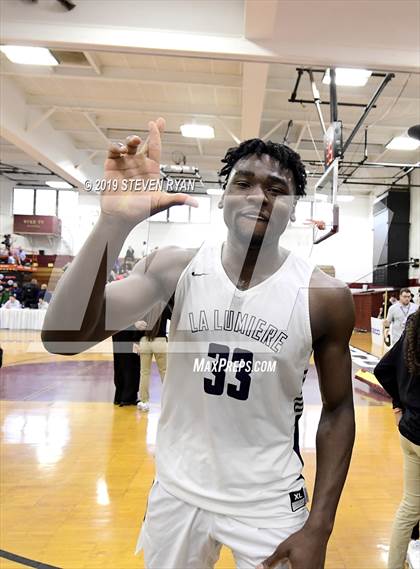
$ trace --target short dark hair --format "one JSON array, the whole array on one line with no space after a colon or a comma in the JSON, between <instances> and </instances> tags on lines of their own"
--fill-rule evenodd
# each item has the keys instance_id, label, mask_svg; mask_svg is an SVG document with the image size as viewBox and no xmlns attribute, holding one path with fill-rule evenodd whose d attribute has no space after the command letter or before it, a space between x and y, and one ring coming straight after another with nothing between
<instances>
[{"instance_id":1,"label":"short dark hair","mask_svg":"<svg viewBox=\"0 0 420 569\"><path fill-rule=\"evenodd\" d=\"M302 196L306 195L305 189L307 178L306 171L299 154L286 145L269 141L265 142L259 138L255 138L244 141L237 146L229 148L221 162L225 164L220 171L218 175L226 177L223 183L223 188L227 186L227 181L232 170L237 161L244 157L255 154L259 156L266 154L278 161L283 167L289 169L292 173L294 178L296 190L296 195Z\"/></svg>"},{"instance_id":2,"label":"short dark hair","mask_svg":"<svg viewBox=\"0 0 420 569\"><path fill-rule=\"evenodd\" d=\"M406 288L404 288L399 291L399 295L401 295L403 293L409 293L411 296L411 292L410 289Z\"/></svg>"}]
</instances>

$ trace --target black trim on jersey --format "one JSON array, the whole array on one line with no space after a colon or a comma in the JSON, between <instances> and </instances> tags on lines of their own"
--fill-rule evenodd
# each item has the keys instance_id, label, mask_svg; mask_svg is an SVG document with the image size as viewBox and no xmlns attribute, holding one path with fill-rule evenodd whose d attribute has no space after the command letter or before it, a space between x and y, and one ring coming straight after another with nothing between
<instances>
[{"instance_id":1,"label":"black trim on jersey","mask_svg":"<svg viewBox=\"0 0 420 569\"><path fill-rule=\"evenodd\" d=\"M299 458L302 464L302 466L304 466L304 462L302 457L301 454L299 444L299 419L301 418L302 414L298 414L295 418L294 435L294 442L293 449Z\"/></svg>"},{"instance_id":2,"label":"black trim on jersey","mask_svg":"<svg viewBox=\"0 0 420 569\"><path fill-rule=\"evenodd\" d=\"M304 462L300 451L299 442L299 421L303 413L304 404L303 395L302 391L299 396L294 399L295 424L294 427L294 442L293 449L299 458L301 462L302 466L304 466ZM305 381L308 373L308 369L305 369L303 375L302 382L302 386ZM305 479L301 474L298 479Z\"/></svg>"}]
</instances>

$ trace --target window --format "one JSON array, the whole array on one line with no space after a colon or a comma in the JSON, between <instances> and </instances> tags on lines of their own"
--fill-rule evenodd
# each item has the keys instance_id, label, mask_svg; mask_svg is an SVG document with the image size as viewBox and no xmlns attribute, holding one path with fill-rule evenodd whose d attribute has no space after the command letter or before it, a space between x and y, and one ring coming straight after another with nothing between
<instances>
[{"instance_id":1,"label":"window","mask_svg":"<svg viewBox=\"0 0 420 569\"><path fill-rule=\"evenodd\" d=\"M56 216L56 206L57 194L56 190L52 190L36 189L35 214L38 215L43 215Z\"/></svg>"},{"instance_id":2,"label":"window","mask_svg":"<svg viewBox=\"0 0 420 569\"><path fill-rule=\"evenodd\" d=\"M175 206L169 209L169 222L188 223L189 221L189 209L191 208L184 206Z\"/></svg>"},{"instance_id":3,"label":"window","mask_svg":"<svg viewBox=\"0 0 420 569\"><path fill-rule=\"evenodd\" d=\"M34 212L34 190L26 188L14 188L13 195L13 214L28 215L32 215Z\"/></svg>"},{"instance_id":4,"label":"window","mask_svg":"<svg viewBox=\"0 0 420 569\"><path fill-rule=\"evenodd\" d=\"M199 208L190 207L190 223L210 223L211 198L195 196L195 198L199 204Z\"/></svg>"},{"instance_id":5,"label":"window","mask_svg":"<svg viewBox=\"0 0 420 569\"><path fill-rule=\"evenodd\" d=\"M58 192L58 217L61 219L77 216L78 200L78 193L74 191L68 191L62 190Z\"/></svg>"},{"instance_id":6,"label":"window","mask_svg":"<svg viewBox=\"0 0 420 569\"><path fill-rule=\"evenodd\" d=\"M149 221L158 222L167 222L167 210L164 210L164 211L154 214L153 216L149 218Z\"/></svg>"}]
</instances>

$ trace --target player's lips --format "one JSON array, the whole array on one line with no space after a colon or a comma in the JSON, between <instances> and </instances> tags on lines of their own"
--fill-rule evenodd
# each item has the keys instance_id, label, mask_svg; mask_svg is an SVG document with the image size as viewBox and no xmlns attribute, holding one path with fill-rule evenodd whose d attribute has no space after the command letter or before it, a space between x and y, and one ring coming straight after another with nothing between
<instances>
[{"instance_id":1,"label":"player's lips","mask_svg":"<svg viewBox=\"0 0 420 569\"><path fill-rule=\"evenodd\" d=\"M264 214L259 211L244 211L246 212L241 212L240 215L241 217L245 217L249 219L251 219L255 221L261 221L268 222L268 216Z\"/></svg>"}]
</instances>

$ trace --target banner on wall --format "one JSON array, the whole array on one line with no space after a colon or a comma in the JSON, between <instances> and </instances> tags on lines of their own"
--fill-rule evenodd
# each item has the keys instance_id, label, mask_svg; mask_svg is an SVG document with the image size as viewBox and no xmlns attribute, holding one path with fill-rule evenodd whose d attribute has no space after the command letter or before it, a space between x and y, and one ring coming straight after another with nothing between
<instances>
[{"instance_id":1,"label":"banner on wall","mask_svg":"<svg viewBox=\"0 0 420 569\"><path fill-rule=\"evenodd\" d=\"M61 236L61 220L55 216L37 215L19 215L15 214L14 219L13 231L15 234L19 234L26 235L24 234L46 235Z\"/></svg>"}]
</instances>

